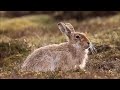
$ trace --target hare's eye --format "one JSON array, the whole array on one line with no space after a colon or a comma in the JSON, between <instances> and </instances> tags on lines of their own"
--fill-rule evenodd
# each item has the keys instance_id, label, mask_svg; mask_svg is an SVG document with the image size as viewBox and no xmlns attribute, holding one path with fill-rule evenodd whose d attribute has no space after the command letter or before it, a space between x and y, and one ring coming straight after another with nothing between
<instances>
[{"instance_id":1,"label":"hare's eye","mask_svg":"<svg viewBox=\"0 0 120 90\"><path fill-rule=\"evenodd\" d=\"M80 36L76 36L76 38L80 38Z\"/></svg>"}]
</instances>

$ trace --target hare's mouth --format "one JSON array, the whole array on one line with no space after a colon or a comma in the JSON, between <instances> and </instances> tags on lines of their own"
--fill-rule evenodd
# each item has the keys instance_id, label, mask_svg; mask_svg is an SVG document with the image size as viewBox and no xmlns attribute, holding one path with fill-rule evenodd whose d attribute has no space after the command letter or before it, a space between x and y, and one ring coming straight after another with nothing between
<instances>
[{"instance_id":1,"label":"hare's mouth","mask_svg":"<svg viewBox=\"0 0 120 90\"><path fill-rule=\"evenodd\" d=\"M90 47L90 43L88 41L84 47L85 49L89 49Z\"/></svg>"},{"instance_id":2,"label":"hare's mouth","mask_svg":"<svg viewBox=\"0 0 120 90\"><path fill-rule=\"evenodd\" d=\"M89 44L88 46L84 46L85 49L89 49L90 48Z\"/></svg>"}]
</instances>

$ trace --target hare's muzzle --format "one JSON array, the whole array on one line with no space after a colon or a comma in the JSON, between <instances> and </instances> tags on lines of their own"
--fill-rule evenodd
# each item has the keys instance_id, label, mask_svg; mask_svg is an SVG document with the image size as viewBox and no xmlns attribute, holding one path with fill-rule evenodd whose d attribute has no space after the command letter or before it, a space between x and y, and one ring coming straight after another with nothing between
<instances>
[{"instance_id":1,"label":"hare's muzzle","mask_svg":"<svg viewBox=\"0 0 120 90\"><path fill-rule=\"evenodd\" d=\"M88 46L90 46L90 42L87 42Z\"/></svg>"},{"instance_id":2,"label":"hare's muzzle","mask_svg":"<svg viewBox=\"0 0 120 90\"><path fill-rule=\"evenodd\" d=\"M90 42L85 42L84 44L84 48L87 49L90 47Z\"/></svg>"}]
</instances>

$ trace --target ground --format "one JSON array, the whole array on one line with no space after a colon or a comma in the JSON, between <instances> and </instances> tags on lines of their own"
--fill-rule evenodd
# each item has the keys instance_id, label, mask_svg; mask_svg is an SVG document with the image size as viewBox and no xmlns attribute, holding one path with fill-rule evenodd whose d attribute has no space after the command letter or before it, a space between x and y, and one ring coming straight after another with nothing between
<instances>
[{"instance_id":1,"label":"ground","mask_svg":"<svg viewBox=\"0 0 120 90\"><path fill-rule=\"evenodd\" d=\"M66 41L64 35L62 35L57 26L58 21L54 20L51 16L45 15L33 15L25 16L17 18L0 18L0 78L14 78L23 79L27 78L28 79L32 78L43 79L65 79L63 78L72 79L120 79L120 14L115 15L107 17L100 17L92 18L81 21L77 21L73 19L72 20L68 20L64 21L67 22L71 23L74 27L76 31L83 32L87 32L88 37L96 48L97 52L97 53L93 54L89 53L89 60L86 67L86 71L80 71L82 70L63 72L65 71L47 72L46 73L42 72L37 73L35 72L22 72L18 69L28 55L34 50L39 47L55 43L60 43Z\"/></svg>"}]
</instances>

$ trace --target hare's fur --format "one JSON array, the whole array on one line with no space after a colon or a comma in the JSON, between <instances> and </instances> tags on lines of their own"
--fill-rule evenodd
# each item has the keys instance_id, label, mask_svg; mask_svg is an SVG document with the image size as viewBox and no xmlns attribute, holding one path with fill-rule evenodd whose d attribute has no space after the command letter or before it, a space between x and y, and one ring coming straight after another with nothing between
<instances>
[{"instance_id":1,"label":"hare's fur","mask_svg":"<svg viewBox=\"0 0 120 90\"><path fill-rule=\"evenodd\" d=\"M70 41L59 44L54 44L42 47L37 49L27 57L27 58L24 62L22 66L22 70L31 71L37 71L35 72L42 71L44 72L49 71L55 71L60 69L61 70L66 71L70 70L75 69L78 67L82 69L84 69L85 68L88 57L88 49L83 49L83 47L78 44L80 43L73 43L69 40ZM65 34L67 35L66 32Z\"/></svg>"}]
</instances>

